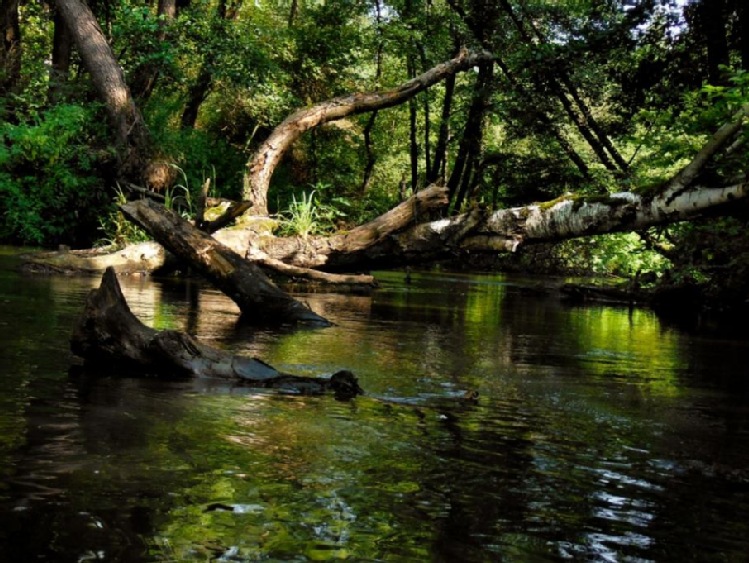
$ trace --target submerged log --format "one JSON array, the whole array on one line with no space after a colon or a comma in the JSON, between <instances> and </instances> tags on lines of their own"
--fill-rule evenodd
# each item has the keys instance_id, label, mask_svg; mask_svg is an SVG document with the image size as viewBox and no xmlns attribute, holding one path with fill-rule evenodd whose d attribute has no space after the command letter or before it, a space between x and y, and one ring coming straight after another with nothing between
<instances>
[{"instance_id":1,"label":"submerged log","mask_svg":"<svg viewBox=\"0 0 749 563\"><path fill-rule=\"evenodd\" d=\"M244 320L256 325L274 325L288 323L298 323L322 326L331 325L328 321L280 289L268 279L261 269L207 234L199 230L173 212L150 200L139 200L120 206L121 211L130 219L137 223L173 254L197 270L237 304L242 312Z\"/></svg>"},{"instance_id":2,"label":"submerged log","mask_svg":"<svg viewBox=\"0 0 749 563\"><path fill-rule=\"evenodd\" d=\"M304 377L282 373L258 359L231 354L202 344L188 334L173 330L157 331L141 323L130 310L123 295L113 268L108 268L103 275L100 287L91 291L87 298L83 314L74 329L71 339L71 351L88 365L112 365L146 374L164 375L173 377L198 376L224 379L240 385L263 388L281 389L300 393L315 394L330 391L340 398L349 398L363 393L355 376L350 371L342 370L327 378Z\"/></svg>"}]
</instances>

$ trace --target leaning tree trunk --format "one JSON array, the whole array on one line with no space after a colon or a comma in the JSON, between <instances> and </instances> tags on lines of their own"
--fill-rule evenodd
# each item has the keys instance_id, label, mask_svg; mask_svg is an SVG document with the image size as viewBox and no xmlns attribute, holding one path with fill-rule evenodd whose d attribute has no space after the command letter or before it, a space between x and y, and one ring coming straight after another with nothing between
<instances>
[{"instance_id":1,"label":"leaning tree trunk","mask_svg":"<svg viewBox=\"0 0 749 563\"><path fill-rule=\"evenodd\" d=\"M18 12L19 0L1 0L0 6L0 96L5 96L17 86L21 75L21 35Z\"/></svg>"},{"instance_id":2,"label":"leaning tree trunk","mask_svg":"<svg viewBox=\"0 0 749 563\"><path fill-rule=\"evenodd\" d=\"M111 373L112 366L141 374L181 377L194 376L224 379L236 385L287 390L299 393L316 394L331 391L339 398L351 398L363 392L352 372L344 370L337 372L328 378L314 378L284 374L258 359L234 355L202 344L188 334L171 330L157 331L141 323L130 310L123 295L113 268L107 268L99 288L91 291L87 298L83 314L74 328L71 338L71 350L77 356L84 359L87 367L107 366L107 373Z\"/></svg>"},{"instance_id":3,"label":"leaning tree trunk","mask_svg":"<svg viewBox=\"0 0 749 563\"><path fill-rule=\"evenodd\" d=\"M492 54L483 52L475 54L464 53L448 62L439 65L394 89L382 92L360 93L332 99L298 111L294 113L281 123L258 149L247 165L244 180L243 198L251 203L253 213L260 215L268 215L267 195L273 173L287 149L307 131L322 124L349 116L391 107L407 101L419 93L449 76L469 69L482 62L492 61Z\"/></svg>"},{"instance_id":4,"label":"leaning tree trunk","mask_svg":"<svg viewBox=\"0 0 749 563\"><path fill-rule=\"evenodd\" d=\"M72 50L72 40L70 32L61 17L58 10L53 8L54 13L53 18L54 31L53 32L53 41L52 56L49 77L48 99L51 104L56 103L63 99L65 87L68 81Z\"/></svg>"},{"instance_id":5,"label":"leaning tree trunk","mask_svg":"<svg viewBox=\"0 0 749 563\"><path fill-rule=\"evenodd\" d=\"M258 267L205 233L199 230L173 212L150 200L140 200L128 203L120 207L123 214L146 230L161 244L173 254L195 268L238 305L246 322L258 325L273 325L296 323L324 326L331 325L328 321L275 286Z\"/></svg>"},{"instance_id":6,"label":"leaning tree trunk","mask_svg":"<svg viewBox=\"0 0 749 563\"><path fill-rule=\"evenodd\" d=\"M553 93L558 98L568 115L573 121L580 132L605 166L613 172L626 172L628 165L600 126L576 87L563 68L557 70L556 77L552 76L549 83ZM549 44L546 38L537 28L530 17L525 19L536 37L536 41L526 32L523 21L515 12L508 0L500 0L500 4L513 22L522 40L531 48L538 42L542 45ZM566 90L575 103L577 109L568 101Z\"/></svg>"},{"instance_id":7,"label":"leaning tree trunk","mask_svg":"<svg viewBox=\"0 0 749 563\"><path fill-rule=\"evenodd\" d=\"M91 10L79 0L56 0L55 4L58 12L71 34L82 60L92 79L93 84L106 107L114 133L114 139L118 151L120 176L140 182L142 173L149 158L150 138L147 128L126 84L124 74Z\"/></svg>"}]
</instances>

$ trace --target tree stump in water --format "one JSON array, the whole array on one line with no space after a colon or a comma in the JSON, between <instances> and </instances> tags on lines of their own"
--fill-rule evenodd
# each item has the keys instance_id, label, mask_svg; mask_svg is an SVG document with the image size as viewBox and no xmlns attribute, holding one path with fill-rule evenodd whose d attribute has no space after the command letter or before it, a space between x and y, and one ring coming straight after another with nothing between
<instances>
[{"instance_id":1,"label":"tree stump in water","mask_svg":"<svg viewBox=\"0 0 749 563\"><path fill-rule=\"evenodd\" d=\"M142 374L149 374L174 377L197 376L225 379L234 383L254 387L279 389L308 394L317 394L330 391L340 398L350 398L362 393L356 377L350 371L342 370L327 378L304 377L282 373L259 359L231 354L203 345L188 334L173 330L158 331L142 324L130 310L122 292L113 268L108 268L103 276L101 286L88 294L83 314L74 329L71 339L71 349L75 355L83 358L87 365L113 365Z\"/></svg>"}]
</instances>

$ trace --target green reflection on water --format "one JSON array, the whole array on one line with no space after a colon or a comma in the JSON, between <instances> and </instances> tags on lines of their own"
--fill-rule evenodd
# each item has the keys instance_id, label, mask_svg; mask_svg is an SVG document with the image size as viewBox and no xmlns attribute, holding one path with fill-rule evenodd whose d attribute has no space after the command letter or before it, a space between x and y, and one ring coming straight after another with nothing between
<instances>
[{"instance_id":1,"label":"green reflection on water","mask_svg":"<svg viewBox=\"0 0 749 563\"><path fill-rule=\"evenodd\" d=\"M390 409L375 401L365 400L352 404L340 404L326 398L303 399L260 395L244 398L200 401L200 414L193 412L189 422L216 435L204 437L206 466L199 483L177 493L175 506L151 541L150 548L164 557L195 561L228 554L246 561L264 557L282 559L303 556L315 559L354 557L361 559L376 558L396 547L398 552L421 560L432 535L430 523L404 518L410 510L408 499L421 490L419 475L434 461L419 444L418 434L423 433L414 416ZM181 507L179 499L190 501Z\"/></svg>"},{"instance_id":2,"label":"green reflection on water","mask_svg":"<svg viewBox=\"0 0 749 563\"><path fill-rule=\"evenodd\" d=\"M689 385L690 337L663 329L651 313L639 310L565 307L554 298L527 297L501 277L416 275L407 287L393 274L372 298L309 297L312 305L329 307L337 326L315 331L245 333L235 327L234 312L213 296L195 301L215 308L199 312L186 304L184 287L125 279L124 290L136 314L153 326L183 329L192 314L197 335L238 351L254 353L287 371L317 375L346 367L356 372L368 394L351 402L243 391L203 381L164 382L126 378L68 378L67 336L88 288L98 282L50 278L23 279L0 268L0 319L6 349L0 386L0 460L1 470L0 557L5 539L22 542L25 559L80 560L100 552L113 561L162 561L335 559L421 561L579 559L662 559L667 545L673 557L691 557L701 549L737 556L745 552L749 504L746 493L684 471L682 458L712 461L724 453L712 438L729 436L727 451L747 446L740 400L725 427L690 418L695 398L706 398ZM741 371L746 344L734 344L734 364L721 364L725 371ZM461 390L477 387L482 396L477 404L459 400ZM39 535L24 541L23 531L31 529Z\"/></svg>"}]
</instances>

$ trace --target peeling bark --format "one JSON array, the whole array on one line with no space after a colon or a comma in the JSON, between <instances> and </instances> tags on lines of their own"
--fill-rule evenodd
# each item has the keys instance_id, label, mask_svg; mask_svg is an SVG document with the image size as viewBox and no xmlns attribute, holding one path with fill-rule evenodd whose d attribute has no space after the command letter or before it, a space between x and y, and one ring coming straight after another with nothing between
<instances>
[{"instance_id":1,"label":"peeling bark","mask_svg":"<svg viewBox=\"0 0 749 563\"><path fill-rule=\"evenodd\" d=\"M419 93L449 76L471 68L480 63L492 60L492 55L485 52L471 54L463 53L450 61L439 65L394 89L386 91L370 93L360 93L332 99L295 112L274 129L271 135L258 149L247 165L244 181L243 199L252 203L253 214L267 215L267 194L273 172L288 148L307 131L322 124L352 115L369 112L394 106L407 101Z\"/></svg>"}]
</instances>

